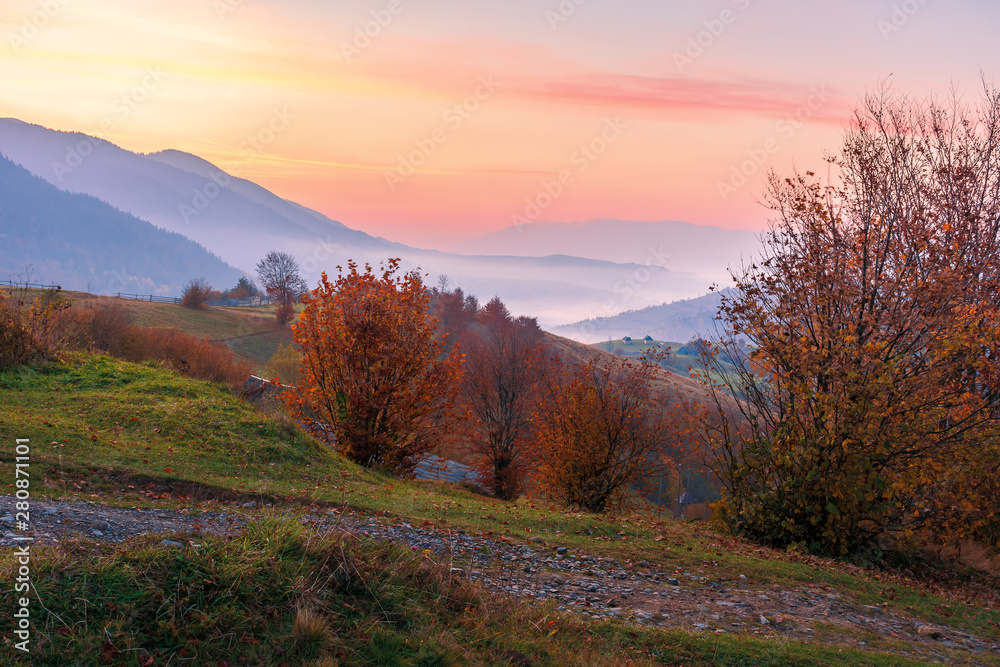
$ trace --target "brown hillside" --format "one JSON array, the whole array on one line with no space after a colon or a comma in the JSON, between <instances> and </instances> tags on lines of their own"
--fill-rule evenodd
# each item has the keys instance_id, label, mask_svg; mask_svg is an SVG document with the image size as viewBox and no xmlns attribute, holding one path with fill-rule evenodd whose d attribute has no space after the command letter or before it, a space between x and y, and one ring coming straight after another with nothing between
<instances>
[{"instance_id":1,"label":"brown hillside","mask_svg":"<svg viewBox=\"0 0 1000 667\"><path fill-rule=\"evenodd\" d=\"M62 294L74 307L87 308L112 303L122 307L129 315L135 325L149 328L177 329L198 338L206 338L230 348L234 354L253 363L256 371L261 372L264 366L277 349L279 344L291 344L293 331L287 326L279 326L271 312L263 312L259 309L228 309L208 307L190 309L175 303L140 301L73 291L63 290ZM38 290L28 290L29 297L33 297Z\"/></svg>"},{"instance_id":2,"label":"brown hillside","mask_svg":"<svg viewBox=\"0 0 1000 667\"><path fill-rule=\"evenodd\" d=\"M708 405L709 398L703 386L692 378L661 368L658 372L658 379L659 385L656 389L665 393L671 400L676 399L686 402L693 402L699 405ZM546 339L562 360L567 361L593 362L599 364L620 358L606 351L546 332ZM625 360L629 363L640 363L632 360Z\"/></svg>"}]
</instances>

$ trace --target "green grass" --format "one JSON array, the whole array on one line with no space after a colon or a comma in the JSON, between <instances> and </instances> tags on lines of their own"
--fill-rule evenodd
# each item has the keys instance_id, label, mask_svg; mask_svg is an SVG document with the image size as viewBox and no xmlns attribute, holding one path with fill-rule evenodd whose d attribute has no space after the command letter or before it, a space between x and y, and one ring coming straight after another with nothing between
<instances>
[{"instance_id":1,"label":"green grass","mask_svg":"<svg viewBox=\"0 0 1000 667\"><path fill-rule=\"evenodd\" d=\"M214 307L215 310L228 312L242 316L251 315L271 320L275 320L276 305L265 305L263 306L257 306L235 307L224 306ZM301 313L304 309L303 304L295 304L294 309L295 313Z\"/></svg>"},{"instance_id":2,"label":"green grass","mask_svg":"<svg viewBox=\"0 0 1000 667\"><path fill-rule=\"evenodd\" d=\"M99 497L126 497L139 495L139 485L151 482L177 490L229 497L238 494L282 497L321 487L345 467L370 477L312 439L289 420L264 418L222 386L184 378L153 363L132 364L104 356L76 354L67 363L53 364L39 371L23 369L0 373L0 389L6 397L0 409L0 431L7 440L31 438L33 474L44 478L48 494L55 496L84 490ZM136 487L130 493L127 482Z\"/></svg>"},{"instance_id":3,"label":"green grass","mask_svg":"<svg viewBox=\"0 0 1000 667\"><path fill-rule=\"evenodd\" d=\"M61 549L36 552L31 567L38 602L32 608L37 645L30 662L36 665L258 664L263 665L369 664L374 665L645 665L886 665L915 664L884 656L812 646L721 636L696 637L677 632L629 627L619 623L591 624L553 613L551 606L533 607L497 597L452 576L446 568L408 550L330 532L322 534L300 527L296 515L270 514L253 521L237 539L199 538L180 548L162 548L159 537L134 538L127 547L76 541ZM17 565L8 557L0 565L5 581L13 578ZM2 664L17 664L17 655L8 649L0 653Z\"/></svg>"},{"instance_id":4,"label":"green grass","mask_svg":"<svg viewBox=\"0 0 1000 667\"><path fill-rule=\"evenodd\" d=\"M0 373L0 441L12 444L15 438L31 438L31 486L36 497L76 497L119 506L182 506L198 510L204 501L266 500L282 510L306 504L348 505L360 512L380 512L417 523L524 540L540 535L546 542L624 561L650 560L663 570L676 568L728 583L726 588L827 587L860 604L887 603L886 610L963 630L994 641L1000 638L1000 613L977 598L969 605L955 597L986 584L972 573L954 589L932 590L897 573L878 573L827 560L761 548L716 532L711 526L659 519L649 513L619 516L572 513L535 498L507 504L448 485L397 480L355 466L305 434L286 418L261 414L219 386L185 378L152 364L132 364L101 356L77 354L39 369L22 368ZM473 604L501 610L457 628L453 611L435 610L427 632L413 629L427 620L401 626L367 607L355 617L334 604L329 623L369 623L369 637L384 637L389 657L365 657L377 664L504 664L495 651L515 650L542 657L536 664L624 664L626 654L661 664L901 664L897 658L739 635L717 637L632 628L621 624L580 625L560 618L553 639L531 629L552 609L537 614L490 599ZM131 599L130 586L145 590L160 576L189 579L187 602L212 617L195 638L200 655L213 656L215 642L229 647L247 629L228 617L226 604L249 604L207 595L197 582L217 581L214 568L231 561L233 572L245 571L248 584L270 591L262 577L277 576L274 585L301 592L293 562L311 563L322 554L292 549L289 563L254 561L268 550L249 537L245 541L205 540L198 553L162 551L157 540L136 540L126 550L84 542L69 548L93 551L93 558L55 552L40 557L39 568L76 592L64 600L54 587L41 596L51 610L76 609L75 598L90 600L80 613L96 630L81 633L79 620L69 636L51 625L53 656L88 642L102 641L100 627L124 633L113 645L127 657L121 642L159 656L181 651L163 632L159 611L136 617L104 609L167 609L176 618L180 598ZM252 630L262 643L238 651L292 650L288 634L299 597L275 594L278 600L257 614L262 629ZM375 545L351 544L357 557L387 564L400 556ZM399 584L424 608L429 604L423 585L398 583L386 565L385 595ZM423 662L416 643L437 631L450 638L423 650L443 653L442 662ZM361 646L341 645L348 662L361 662ZM0 470L10 470L13 446L0 449ZM285 524L263 523L258 534L286 531ZM381 604L406 605L399 597L376 598ZM515 629L505 617L530 618ZM253 664L274 664L246 652ZM611 662L602 650L613 646ZM72 586L97 586L82 592Z\"/></svg>"},{"instance_id":5,"label":"green grass","mask_svg":"<svg viewBox=\"0 0 1000 667\"><path fill-rule=\"evenodd\" d=\"M243 317L230 311L208 308L193 309L170 303L153 303L136 301L118 300L133 315L135 324L148 327L175 328L198 337L207 337L213 340L221 340L272 331L278 326L272 319Z\"/></svg>"},{"instance_id":6,"label":"green grass","mask_svg":"<svg viewBox=\"0 0 1000 667\"><path fill-rule=\"evenodd\" d=\"M262 373L265 365L278 349L279 345L289 345L293 343L293 333L290 328L285 327L255 335L249 335L225 341L227 346L238 356L255 363L255 372Z\"/></svg>"}]
</instances>

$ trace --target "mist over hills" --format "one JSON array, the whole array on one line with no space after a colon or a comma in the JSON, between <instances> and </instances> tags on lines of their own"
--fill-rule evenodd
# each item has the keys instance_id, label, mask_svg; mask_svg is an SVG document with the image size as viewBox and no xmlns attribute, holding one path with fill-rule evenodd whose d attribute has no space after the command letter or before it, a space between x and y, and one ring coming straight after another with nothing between
<instances>
[{"instance_id":1,"label":"mist over hills","mask_svg":"<svg viewBox=\"0 0 1000 667\"><path fill-rule=\"evenodd\" d=\"M613 316L589 319L553 328L552 332L571 339L587 343L601 342L609 338L616 340L628 335L637 340L649 335L658 340L685 342L697 337L714 338L717 323L715 319L723 294L728 294L732 288L726 288L703 296L621 313Z\"/></svg>"},{"instance_id":2,"label":"mist over hills","mask_svg":"<svg viewBox=\"0 0 1000 667\"><path fill-rule=\"evenodd\" d=\"M723 229L713 226L701 226L679 221L649 222L596 219L590 221L570 223L554 223L540 222L508 227L493 233L459 242L450 247L453 251L471 254L539 256L560 253L608 261L661 266L673 271L692 273L704 279L706 287L714 282L725 287L730 281L728 267L739 265L741 261L756 253L761 244L756 232Z\"/></svg>"},{"instance_id":3,"label":"mist over hills","mask_svg":"<svg viewBox=\"0 0 1000 667\"><path fill-rule=\"evenodd\" d=\"M0 155L0 279L19 274L31 266L32 279L58 284L64 288L110 294L121 292L167 295L178 295L190 277L204 277L215 286L233 286L243 273L180 234L165 231L88 195L66 193Z\"/></svg>"},{"instance_id":4,"label":"mist over hills","mask_svg":"<svg viewBox=\"0 0 1000 667\"><path fill-rule=\"evenodd\" d=\"M350 229L319 213L283 199L253 183L228 174L200 158L178 151L165 151L146 156L128 152L108 142L81 134L58 132L12 119L0 119L0 151L61 189L88 193L166 230L175 231L212 249L228 262L251 274L256 261L272 248L289 252L298 260L308 281L314 283L323 269L332 272L349 258L375 264L388 257L403 257L404 269L419 266L435 280L437 274L448 274L452 284L486 299L498 294L515 313L538 315L541 323L550 325L688 295L703 290L702 280L694 275L657 270L657 286L635 300L621 285L645 267L572 257L477 257L413 248Z\"/></svg>"},{"instance_id":5,"label":"mist over hills","mask_svg":"<svg viewBox=\"0 0 1000 667\"><path fill-rule=\"evenodd\" d=\"M252 276L256 262L271 249L288 252L298 260L308 283L314 284L323 270L332 273L349 259L376 264L389 257L401 257L404 270L419 267L435 282L439 274L448 275L451 283L484 300L499 295L514 313L537 316L542 326L554 326L569 321L608 316L623 311L703 294L711 281L697 272L672 270L638 253L585 257L572 256L585 247L571 234L564 234L564 244L555 243L559 234L553 231L547 243L511 244L510 253L501 252L501 244L491 244L489 255L467 255L411 247L354 230L322 214L282 198L256 184L182 151L166 150L146 155L129 152L105 140L78 133L61 132L9 118L0 120L0 152L62 191L88 194L161 229L181 235L217 254L226 263ZM640 248L658 244L636 230ZM675 257L688 252L672 246L667 252ZM39 280L53 279L38 271ZM240 164L230 165L230 171L239 171Z\"/></svg>"}]
</instances>

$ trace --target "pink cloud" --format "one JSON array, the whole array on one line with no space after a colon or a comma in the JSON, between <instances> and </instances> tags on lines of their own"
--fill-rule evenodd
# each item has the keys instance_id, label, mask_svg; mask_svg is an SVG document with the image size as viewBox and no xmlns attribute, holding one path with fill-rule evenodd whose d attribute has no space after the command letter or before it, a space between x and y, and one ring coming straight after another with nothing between
<instances>
[{"instance_id":1,"label":"pink cloud","mask_svg":"<svg viewBox=\"0 0 1000 667\"><path fill-rule=\"evenodd\" d=\"M812 118L841 121L844 115L836 102L836 92L829 88L812 88L787 84L762 81L717 81L648 76L594 73L586 76L561 79L526 80L519 85L518 93L530 99L586 106L601 105L625 108L655 110L743 112L777 115L791 113L813 100L818 112Z\"/></svg>"},{"instance_id":2,"label":"pink cloud","mask_svg":"<svg viewBox=\"0 0 1000 667\"><path fill-rule=\"evenodd\" d=\"M568 105L581 108L606 107L639 112L722 113L749 113L773 116L792 114L816 98L817 90L826 97L809 116L815 121L842 122L849 107L832 85L814 86L723 74L713 78L694 78L649 74L626 74L604 71L565 58L543 47L496 42L470 44L465 42L425 43L411 38L400 38L384 51L357 65L356 75L420 90L425 93L456 96L468 94L470 85L485 73L494 76L502 85L502 95L544 105Z\"/></svg>"}]
</instances>

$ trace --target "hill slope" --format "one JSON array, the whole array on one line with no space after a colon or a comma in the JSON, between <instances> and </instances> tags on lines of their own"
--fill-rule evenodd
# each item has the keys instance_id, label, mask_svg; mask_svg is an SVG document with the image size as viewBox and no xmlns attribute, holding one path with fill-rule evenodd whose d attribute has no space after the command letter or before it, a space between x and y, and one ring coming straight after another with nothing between
<instances>
[{"instance_id":1,"label":"hill slope","mask_svg":"<svg viewBox=\"0 0 1000 667\"><path fill-rule=\"evenodd\" d=\"M110 294L125 292L180 296L184 284L192 278L203 277L217 287L234 286L242 273L196 243L181 235L163 230L90 196L63 192L0 154L0 271L17 274L29 265L35 278L67 288Z\"/></svg>"},{"instance_id":2,"label":"hill slope","mask_svg":"<svg viewBox=\"0 0 1000 667\"><path fill-rule=\"evenodd\" d=\"M955 664L998 664L997 586L981 574L937 572L910 562L906 573L869 571L834 561L757 547L704 526L643 515L613 516L564 511L532 498L508 504L454 487L395 479L353 465L307 437L290 421L258 413L217 386L190 380L148 364L130 364L99 356L75 355L45 368L0 371L0 438L30 440L32 518L58 499L88 503L80 509L54 508L72 520L33 543L31 569L40 604L31 606L35 664L105 664L134 656L133 664L219 664L303 664L327 650L343 664L653 665L901 665L938 660ZM77 520L89 524L112 508L142 513L151 522L176 514L204 523L204 533L133 537L122 544L90 532L75 538ZM0 552L0 576L11 582L19 565L12 548ZM311 609L327 620L306 633L297 612ZM211 536L207 526L230 525L235 538ZM939 640L915 630L930 623L944 633ZM13 470L14 449L5 448L0 463Z\"/></svg>"},{"instance_id":3,"label":"hill slope","mask_svg":"<svg viewBox=\"0 0 1000 667\"><path fill-rule=\"evenodd\" d=\"M697 337L714 338L716 323L715 319L723 294L728 294L728 289L713 292L703 296L624 312L613 316L590 319L552 328L553 332L583 342L601 342L609 339L618 340L625 336L640 339L650 334L654 339L685 342Z\"/></svg>"},{"instance_id":4,"label":"hill slope","mask_svg":"<svg viewBox=\"0 0 1000 667\"><path fill-rule=\"evenodd\" d=\"M279 345L290 345L293 341L292 331L287 325L283 326L277 324L271 307L260 309L214 307L210 308L190 309L177 304L130 300L69 291L64 294L71 302L83 308L98 307L112 303L126 310L133 324L143 327L177 329L198 338L204 338L223 343L239 357L252 363L255 373L262 374L266 363L277 350Z\"/></svg>"}]
</instances>

